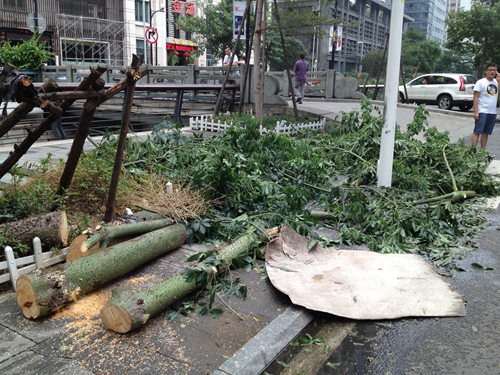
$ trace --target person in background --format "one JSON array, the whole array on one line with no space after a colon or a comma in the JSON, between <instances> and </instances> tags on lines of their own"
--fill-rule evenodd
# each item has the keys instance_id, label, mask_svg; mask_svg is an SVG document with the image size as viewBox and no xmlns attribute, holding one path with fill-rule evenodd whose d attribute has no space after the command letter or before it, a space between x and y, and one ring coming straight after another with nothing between
<instances>
[{"instance_id":1,"label":"person in background","mask_svg":"<svg viewBox=\"0 0 500 375\"><path fill-rule=\"evenodd\" d=\"M300 53L299 60L295 63L294 67L294 71L295 75L293 86L296 99L298 104L302 104L302 100L304 96L305 92L305 87L307 80L307 76L306 76L308 69L309 65L305 58L305 53Z\"/></svg>"},{"instance_id":2,"label":"person in background","mask_svg":"<svg viewBox=\"0 0 500 375\"><path fill-rule=\"evenodd\" d=\"M485 149L486 147L489 135L491 135L496 122L497 112L498 89L500 80L500 76L498 73L498 65L494 63L489 63L486 68L486 77L477 81L474 87L474 93L473 102L475 125L472 136L472 147L476 149L479 139L481 148Z\"/></svg>"},{"instance_id":3,"label":"person in background","mask_svg":"<svg viewBox=\"0 0 500 375\"><path fill-rule=\"evenodd\" d=\"M238 66L238 57L234 54L233 53L231 48L226 46L225 50L225 54L223 62L223 66L229 66L230 64L231 59L231 55L234 55L232 65L230 66ZM231 76L239 76L239 70L233 70L233 68L229 74ZM227 82L230 83L236 83L236 81L232 80L231 80Z\"/></svg>"}]
</instances>

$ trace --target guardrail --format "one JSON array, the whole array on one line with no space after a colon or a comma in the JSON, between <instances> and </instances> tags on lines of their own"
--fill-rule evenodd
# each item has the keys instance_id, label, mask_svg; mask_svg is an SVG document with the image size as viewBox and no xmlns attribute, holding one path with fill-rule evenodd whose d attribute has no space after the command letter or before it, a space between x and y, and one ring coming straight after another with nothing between
<instances>
[{"instance_id":1,"label":"guardrail","mask_svg":"<svg viewBox=\"0 0 500 375\"><path fill-rule=\"evenodd\" d=\"M140 79L137 84L164 83L189 84L217 84L222 83L226 75L228 67L201 67L194 65L186 66L148 66L149 74ZM57 82L79 82L89 75L90 66L74 65L68 65L66 66L42 66L40 70L40 75L42 82L52 78ZM107 71L101 77L108 83L116 83L125 77L125 74L121 72L124 67L118 66L110 66L106 65ZM234 80L238 85L244 73L245 66L239 66L237 67L230 67L232 71L238 72L239 75L231 75L229 80Z\"/></svg>"},{"instance_id":2,"label":"guardrail","mask_svg":"<svg viewBox=\"0 0 500 375\"><path fill-rule=\"evenodd\" d=\"M183 84L221 84L226 77L227 67L216 66L212 67L202 67L194 65L186 66L149 66L149 74L139 80L138 84L170 83ZM364 89L354 77L346 77L335 70L326 70L324 71L311 71L307 73L307 82L305 93L307 97L318 98L341 98L358 97L350 95L356 91L366 94L372 85L367 85ZM89 66L77 65L68 65L66 66L42 66L39 74L43 82L51 78L58 82L79 82L89 74ZM266 74L276 77L279 84L279 94L286 97L292 94L289 85L287 71L267 71ZM101 76L108 83L115 83L124 77L121 66L106 66L107 72ZM230 67L240 75L231 75L230 79L241 85L247 65ZM250 76L252 76L253 68L250 64ZM374 91L379 91L384 86L379 85L379 90Z\"/></svg>"}]
</instances>

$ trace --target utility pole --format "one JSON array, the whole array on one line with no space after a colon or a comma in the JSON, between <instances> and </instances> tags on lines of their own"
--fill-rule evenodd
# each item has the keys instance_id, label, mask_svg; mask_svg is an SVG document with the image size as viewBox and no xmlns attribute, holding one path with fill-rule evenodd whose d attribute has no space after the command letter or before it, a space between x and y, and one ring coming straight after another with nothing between
<instances>
[{"instance_id":1,"label":"utility pole","mask_svg":"<svg viewBox=\"0 0 500 375\"><path fill-rule=\"evenodd\" d=\"M147 65L148 60L147 55L147 50L146 31L146 23L145 25L146 19L146 1L144 0L142 1L143 25L143 34L144 38L143 43L144 59L144 63Z\"/></svg>"},{"instance_id":2,"label":"utility pole","mask_svg":"<svg viewBox=\"0 0 500 375\"><path fill-rule=\"evenodd\" d=\"M34 0L34 19L35 33L38 33L38 0Z\"/></svg>"},{"instance_id":3,"label":"utility pole","mask_svg":"<svg viewBox=\"0 0 500 375\"><path fill-rule=\"evenodd\" d=\"M402 29L404 13L404 0L392 2L392 6L389 41L387 70L384 94L384 123L381 136L380 157L378 161L377 174L378 180L377 187L391 187L394 152L394 145L396 122L397 108L399 92L398 88L399 84L399 68L401 55L402 35Z\"/></svg>"},{"instance_id":4,"label":"utility pole","mask_svg":"<svg viewBox=\"0 0 500 375\"><path fill-rule=\"evenodd\" d=\"M157 11L152 11L152 7L150 7L150 27L152 27L152 20L155 14L159 12L165 12L165 9L163 4L160 4L160 9L156 10ZM155 51L156 49L155 58L156 58L155 65L158 65L157 57L158 49L158 40L155 44ZM150 47L151 57L151 62L153 65L153 46L151 43Z\"/></svg>"}]
</instances>

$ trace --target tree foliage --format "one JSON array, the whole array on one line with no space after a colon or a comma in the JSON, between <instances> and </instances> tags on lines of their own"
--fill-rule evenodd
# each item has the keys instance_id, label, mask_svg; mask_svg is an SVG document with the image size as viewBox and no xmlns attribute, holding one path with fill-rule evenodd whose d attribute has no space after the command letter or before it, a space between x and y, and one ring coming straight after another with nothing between
<instances>
[{"instance_id":1,"label":"tree foliage","mask_svg":"<svg viewBox=\"0 0 500 375\"><path fill-rule=\"evenodd\" d=\"M0 49L0 65L4 65L5 63L9 63L15 66L19 69L27 69L34 70L39 69L42 64L47 62L53 58L53 54L50 50L50 47L44 42L40 42L41 34L37 33L32 36L31 40L27 40L19 44L13 45L7 40L4 45Z\"/></svg>"},{"instance_id":2,"label":"tree foliage","mask_svg":"<svg viewBox=\"0 0 500 375\"><path fill-rule=\"evenodd\" d=\"M407 80L415 77L421 74L433 72L438 69L442 60L443 53L439 44L437 41L428 41L422 32L413 28L409 28L402 36L402 45L401 58L403 71ZM387 63L387 53L384 58L384 49L372 51L364 55L361 63L365 72L371 72L371 77L378 77L380 73L381 78L385 78Z\"/></svg>"},{"instance_id":3,"label":"tree foliage","mask_svg":"<svg viewBox=\"0 0 500 375\"><path fill-rule=\"evenodd\" d=\"M198 50L200 55L208 51L213 54L215 61L223 60L225 47L229 46L234 48L233 29L232 23L233 17L233 2L229 0L222 0L219 2L212 0L208 0L198 4L204 11L204 17L196 17L186 16L181 18L182 27L185 31L195 33L194 39L198 42ZM236 55L241 59L244 48L244 41L240 41L235 51Z\"/></svg>"},{"instance_id":4,"label":"tree foliage","mask_svg":"<svg viewBox=\"0 0 500 375\"><path fill-rule=\"evenodd\" d=\"M365 54L362 59L360 63L363 67L363 71L370 74L370 78L371 77L375 78L380 76L380 77L384 78L386 73L387 59L387 53L384 57L384 52L381 48L380 50L371 51Z\"/></svg>"},{"instance_id":5,"label":"tree foliage","mask_svg":"<svg viewBox=\"0 0 500 375\"><path fill-rule=\"evenodd\" d=\"M267 31L266 38L266 56L270 71L280 71L286 69L285 56L282 46L281 39L278 31L274 29ZM306 60L310 59L304 44L293 36L286 35L284 36L285 42L285 47L287 52L289 68L293 69L294 64L298 59L300 54L303 53L306 55Z\"/></svg>"},{"instance_id":6,"label":"tree foliage","mask_svg":"<svg viewBox=\"0 0 500 375\"><path fill-rule=\"evenodd\" d=\"M498 20L500 17L500 3L479 1L475 1L472 5L471 9L467 11L460 10L449 14L446 22L448 26L447 34L448 38L446 46L450 49L455 50L459 53L467 55L472 55L474 63L478 68L478 78L483 77L483 67L491 61L497 61L500 56L500 48L498 45L498 40L500 36L500 24Z\"/></svg>"},{"instance_id":7,"label":"tree foliage","mask_svg":"<svg viewBox=\"0 0 500 375\"><path fill-rule=\"evenodd\" d=\"M216 61L221 60L224 56L224 47L229 46L234 47L232 19L232 1L224 0L217 2L213 0L206 0L197 4L203 9L204 17L196 17L186 16L181 19L181 27L186 31L195 33L194 38L198 44L200 55L208 50L213 54ZM328 15L323 15L314 10L310 3L303 0L296 1L286 0L279 2L280 12L280 24L286 38L286 46L292 48L290 59L295 61L300 47L298 40L291 36L299 33L310 35L316 33L317 37L327 36L323 29L313 26L327 26L337 24L339 20L333 19ZM271 3L267 13L266 32L266 39L271 37L271 42L266 43L275 49L265 54L273 66L277 64L277 58L272 56L277 46L281 44L278 32L278 27L274 15L274 7ZM241 41L236 50L236 55L240 58L244 56L245 42ZM249 24L253 27L253 15ZM278 56L282 59L282 52ZM275 41L280 42L275 45Z\"/></svg>"},{"instance_id":8,"label":"tree foliage","mask_svg":"<svg viewBox=\"0 0 500 375\"><path fill-rule=\"evenodd\" d=\"M473 74L475 70L474 65L473 58L470 54L462 52L462 53L445 49L442 55L435 68L435 72L462 73Z\"/></svg>"},{"instance_id":9,"label":"tree foliage","mask_svg":"<svg viewBox=\"0 0 500 375\"><path fill-rule=\"evenodd\" d=\"M435 41L427 40L424 34L420 31L411 27L403 34L402 43L402 68L405 75L406 79L410 79L424 73L434 72L442 55L442 51L439 42Z\"/></svg>"}]
</instances>

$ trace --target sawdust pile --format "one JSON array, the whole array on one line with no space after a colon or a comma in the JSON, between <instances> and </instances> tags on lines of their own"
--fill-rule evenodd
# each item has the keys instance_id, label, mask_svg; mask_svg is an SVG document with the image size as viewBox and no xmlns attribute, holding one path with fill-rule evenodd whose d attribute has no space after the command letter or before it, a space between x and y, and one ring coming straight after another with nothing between
<instances>
[{"instance_id":1,"label":"sawdust pile","mask_svg":"<svg viewBox=\"0 0 500 375\"><path fill-rule=\"evenodd\" d=\"M108 303L112 295L112 290L119 285L139 285L138 289L142 289L154 275L151 275L147 277L138 277L123 281L118 284L114 283L105 287L101 288L82 297L64 307L52 316L52 320L64 318L79 318L80 321L86 319L91 320L100 314L100 310Z\"/></svg>"}]
</instances>

